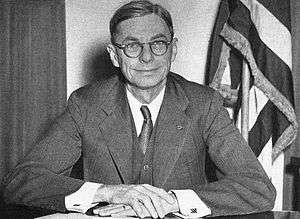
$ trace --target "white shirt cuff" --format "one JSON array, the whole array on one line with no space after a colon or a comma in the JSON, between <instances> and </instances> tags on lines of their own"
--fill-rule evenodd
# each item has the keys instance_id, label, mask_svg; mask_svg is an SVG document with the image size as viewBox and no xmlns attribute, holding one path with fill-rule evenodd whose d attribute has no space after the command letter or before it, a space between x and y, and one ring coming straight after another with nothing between
<instances>
[{"instance_id":1,"label":"white shirt cuff","mask_svg":"<svg viewBox=\"0 0 300 219\"><path fill-rule=\"evenodd\" d=\"M95 183L89 182L85 182L80 188L79 190L65 197L65 205L67 210L72 211L83 213L85 213L89 208L93 207L99 203L93 203L93 199L98 189L102 184Z\"/></svg>"},{"instance_id":2,"label":"white shirt cuff","mask_svg":"<svg viewBox=\"0 0 300 219\"><path fill-rule=\"evenodd\" d=\"M173 213L176 215L183 218L194 218L203 217L207 215L211 214L211 210L208 207L199 197L193 190L189 189L184 189L186 190L171 190L175 195L176 196L180 211L180 213Z\"/></svg>"}]
</instances>

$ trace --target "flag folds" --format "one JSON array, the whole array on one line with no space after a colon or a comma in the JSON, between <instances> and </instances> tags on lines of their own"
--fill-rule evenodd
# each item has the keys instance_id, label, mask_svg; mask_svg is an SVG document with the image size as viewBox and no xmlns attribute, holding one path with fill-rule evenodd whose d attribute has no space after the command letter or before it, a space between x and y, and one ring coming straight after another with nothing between
<instances>
[{"instance_id":1,"label":"flag folds","mask_svg":"<svg viewBox=\"0 0 300 219\"><path fill-rule=\"evenodd\" d=\"M246 63L246 70L250 71L249 130L249 145L258 157L267 144L271 144L272 148L272 160L274 161L284 149L288 147L296 137L297 130L298 126L294 109L293 81L292 74L291 42L290 7L289 0L221 0L220 6L215 25L210 47L207 68L207 81L212 88L219 90L226 100L226 104L233 108L233 117L237 123L240 117L241 97L241 82L243 67L243 63Z\"/></svg>"}]
</instances>

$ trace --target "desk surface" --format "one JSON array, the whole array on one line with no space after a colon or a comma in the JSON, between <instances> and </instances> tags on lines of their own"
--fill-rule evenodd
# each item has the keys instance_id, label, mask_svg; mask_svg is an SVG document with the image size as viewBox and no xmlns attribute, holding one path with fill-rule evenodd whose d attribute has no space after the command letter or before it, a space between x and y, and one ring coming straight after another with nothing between
<instances>
[{"instance_id":1,"label":"desk surface","mask_svg":"<svg viewBox=\"0 0 300 219\"><path fill-rule=\"evenodd\" d=\"M4 210L2 210L0 214L0 218L16 219L19 218L26 219L30 219L34 218L41 217L41 219L70 219L68 218L77 219L101 219L101 217L82 215L84 214L74 213L64 214L51 211L43 209L32 208L21 206L9 206ZM247 215L227 216L213 217L209 217L216 219L300 219L300 212L290 211L273 211L275 212L268 211L270 212L265 212ZM178 217L167 217L164 219L178 219Z\"/></svg>"},{"instance_id":2,"label":"desk surface","mask_svg":"<svg viewBox=\"0 0 300 219\"><path fill-rule=\"evenodd\" d=\"M209 218L218 219L299 219L300 217L300 212L280 212L276 211L278 212L265 212L253 214L245 215L227 216L215 217L211 217ZM80 214L72 213L70 214L54 214L38 218L41 219L102 219L109 219L95 216L89 216ZM179 217L165 217L165 219L179 219ZM112 218L115 219L130 219L128 218Z\"/></svg>"}]
</instances>

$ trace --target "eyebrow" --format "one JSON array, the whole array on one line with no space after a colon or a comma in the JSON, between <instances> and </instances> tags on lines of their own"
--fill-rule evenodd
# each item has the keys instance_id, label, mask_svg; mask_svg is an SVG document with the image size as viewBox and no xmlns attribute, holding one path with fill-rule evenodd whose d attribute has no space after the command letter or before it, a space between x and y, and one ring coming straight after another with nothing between
<instances>
[{"instance_id":1,"label":"eyebrow","mask_svg":"<svg viewBox=\"0 0 300 219\"><path fill-rule=\"evenodd\" d=\"M127 36L122 42L129 41L127 40L132 41L139 41L139 39L131 36Z\"/></svg>"},{"instance_id":2,"label":"eyebrow","mask_svg":"<svg viewBox=\"0 0 300 219\"><path fill-rule=\"evenodd\" d=\"M159 38L163 38L167 39L167 38L164 34L160 33L158 34L157 34L150 38L152 39L150 40L154 40Z\"/></svg>"},{"instance_id":3,"label":"eyebrow","mask_svg":"<svg viewBox=\"0 0 300 219\"><path fill-rule=\"evenodd\" d=\"M156 39L161 38L167 39L167 36L163 35L165 34L160 33L158 34L157 34L151 37L150 39L151 41ZM132 36L128 36L121 42L125 43L123 42L130 41L137 41L138 43L139 39L137 38Z\"/></svg>"}]
</instances>

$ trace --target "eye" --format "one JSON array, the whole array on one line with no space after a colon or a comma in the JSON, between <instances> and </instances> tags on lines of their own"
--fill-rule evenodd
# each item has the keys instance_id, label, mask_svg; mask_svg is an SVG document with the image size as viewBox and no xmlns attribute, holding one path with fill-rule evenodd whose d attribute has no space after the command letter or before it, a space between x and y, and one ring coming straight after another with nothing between
<instances>
[{"instance_id":1,"label":"eye","mask_svg":"<svg viewBox=\"0 0 300 219\"><path fill-rule=\"evenodd\" d=\"M137 42L134 42L126 44L126 49L129 51L136 51L140 49L141 47L141 45Z\"/></svg>"},{"instance_id":2,"label":"eye","mask_svg":"<svg viewBox=\"0 0 300 219\"><path fill-rule=\"evenodd\" d=\"M167 42L163 41L154 41L153 43L152 41L150 45L152 50L155 54L161 55L160 54L165 52L167 48Z\"/></svg>"},{"instance_id":3,"label":"eye","mask_svg":"<svg viewBox=\"0 0 300 219\"><path fill-rule=\"evenodd\" d=\"M166 44L166 42L164 41L155 41L151 43L154 47L159 47L167 45Z\"/></svg>"}]
</instances>

